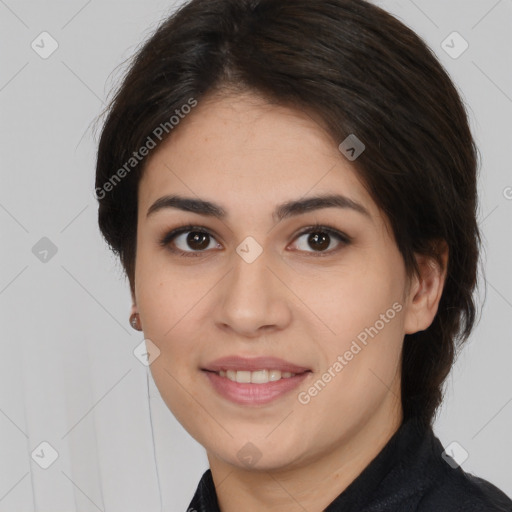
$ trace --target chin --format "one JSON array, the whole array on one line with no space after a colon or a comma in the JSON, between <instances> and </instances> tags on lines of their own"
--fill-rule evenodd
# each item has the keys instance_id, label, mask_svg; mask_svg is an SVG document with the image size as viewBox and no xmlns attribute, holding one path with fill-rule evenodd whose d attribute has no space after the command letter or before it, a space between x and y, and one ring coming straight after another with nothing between
<instances>
[{"instance_id":1,"label":"chin","mask_svg":"<svg viewBox=\"0 0 512 512\"><path fill-rule=\"evenodd\" d=\"M275 439L272 443L264 441L268 431L251 441L244 435L244 440L238 441L230 441L229 446L219 447L219 444L212 445L211 449L206 445L207 452L217 458L221 459L226 463L236 467L241 470L258 472L283 470L300 465L300 461L301 455L298 451L300 443L295 447L291 442L284 447L282 439Z\"/></svg>"}]
</instances>

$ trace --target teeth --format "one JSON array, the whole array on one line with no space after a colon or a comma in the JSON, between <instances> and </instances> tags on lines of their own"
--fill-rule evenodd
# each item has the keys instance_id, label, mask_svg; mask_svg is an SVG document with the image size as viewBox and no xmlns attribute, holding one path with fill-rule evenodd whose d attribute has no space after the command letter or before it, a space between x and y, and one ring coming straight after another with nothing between
<instances>
[{"instance_id":1,"label":"teeth","mask_svg":"<svg viewBox=\"0 0 512 512\"><path fill-rule=\"evenodd\" d=\"M222 370L218 373L221 377L225 377L232 381L240 383L250 383L263 384L279 380L282 378L289 378L296 375L295 373L287 372L282 372L278 370L270 370L262 369L264 370L252 371L246 371Z\"/></svg>"}]
</instances>

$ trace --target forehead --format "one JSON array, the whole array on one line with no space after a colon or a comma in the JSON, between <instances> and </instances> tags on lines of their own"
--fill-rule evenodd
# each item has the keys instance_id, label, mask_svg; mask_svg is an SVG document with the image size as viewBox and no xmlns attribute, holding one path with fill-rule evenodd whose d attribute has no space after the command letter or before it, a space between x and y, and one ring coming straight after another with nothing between
<instances>
[{"instance_id":1,"label":"forehead","mask_svg":"<svg viewBox=\"0 0 512 512\"><path fill-rule=\"evenodd\" d=\"M164 193L173 192L205 198L215 198L215 202L228 203L234 207L247 208L252 204L269 208L288 199L328 193L340 193L364 205L373 216L378 216L376 206L353 168L324 129L305 112L280 105L270 104L258 96L247 94L232 96L212 95L201 101L173 130L172 135L150 154L139 187L139 202L144 207Z\"/></svg>"}]
</instances>

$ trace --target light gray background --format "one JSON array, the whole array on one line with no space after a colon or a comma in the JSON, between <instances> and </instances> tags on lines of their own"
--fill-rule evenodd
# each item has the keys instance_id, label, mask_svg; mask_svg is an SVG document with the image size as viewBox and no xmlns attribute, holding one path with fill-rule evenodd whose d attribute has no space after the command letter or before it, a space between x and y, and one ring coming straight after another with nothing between
<instances>
[{"instance_id":1,"label":"light gray background","mask_svg":"<svg viewBox=\"0 0 512 512\"><path fill-rule=\"evenodd\" d=\"M2 329L0 367L0 512L185 511L207 463L204 451L182 428L164 405L148 371L131 353L143 337L128 326L130 296L120 267L100 237L96 222L97 205L93 193L96 142L93 122L122 73L119 66L173 8L172 0L102 0L42 1L0 0L0 117L1 121L0 256L0 312ZM487 294L481 321L447 383L447 398L434 428L445 446L455 440L470 453L462 468L494 483L512 497L512 379L511 375L512 277L509 267L511 259L512 177L510 170L512 95L512 0L402 0L377 2L396 15L429 43L456 82L469 108L472 126L482 155L480 220L485 239L484 265L487 279ZM457 60L447 55L440 43L455 30L469 42L469 47ZM30 46L43 30L49 32L60 46L51 56L44 60ZM42 237L49 237L58 252L43 263L31 250ZM50 443L59 456L47 470L39 465L51 452L42 442Z\"/></svg>"}]
</instances>

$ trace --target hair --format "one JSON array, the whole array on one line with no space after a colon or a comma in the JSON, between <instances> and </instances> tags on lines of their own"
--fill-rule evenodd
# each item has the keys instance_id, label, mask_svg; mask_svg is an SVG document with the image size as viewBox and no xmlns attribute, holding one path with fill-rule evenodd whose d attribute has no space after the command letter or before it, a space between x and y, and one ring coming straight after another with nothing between
<instances>
[{"instance_id":1,"label":"hair","mask_svg":"<svg viewBox=\"0 0 512 512\"><path fill-rule=\"evenodd\" d=\"M426 43L409 28L381 8L361 0L191 0L165 19L136 53L121 84L107 108L98 148L96 175L96 196L99 202L98 223L105 240L120 259L134 294L137 223L137 190L146 160L132 161L134 153L145 145L157 127L167 127L158 145L172 135L171 116L187 110L182 107L215 91L251 92L278 104L316 113L337 145L352 133L366 145L363 153L351 163L359 178L390 223L398 249L402 255L408 277L419 271L414 253L425 255L442 265L439 241L447 243L449 250L446 279L437 314L428 329L405 336L402 353L401 394L404 421L413 416L430 426L443 397L443 384L455 360L458 348L467 340L475 322L476 307L472 296L477 282L480 235L476 219L478 151L473 140L463 102L449 76Z\"/></svg>"}]
</instances>

